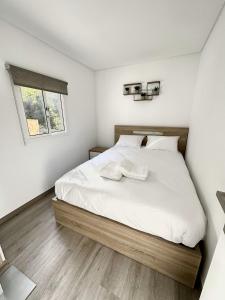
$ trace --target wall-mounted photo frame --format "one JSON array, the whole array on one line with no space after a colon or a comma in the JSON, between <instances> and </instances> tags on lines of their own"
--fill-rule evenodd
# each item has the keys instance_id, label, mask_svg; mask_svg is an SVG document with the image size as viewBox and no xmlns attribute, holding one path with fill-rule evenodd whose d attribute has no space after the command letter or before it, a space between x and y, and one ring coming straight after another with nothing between
<instances>
[{"instance_id":1,"label":"wall-mounted photo frame","mask_svg":"<svg viewBox=\"0 0 225 300\"><path fill-rule=\"evenodd\" d=\"M128 84L124 84L123 89L123 94L126 95L137 95L141 93L142 89L142 84L140 83L132 83Z\"/></svg>"},{"instance_id":2,"label":"wall-mounted photo frame","mask_svg":"<svg viewBox=\"0 0 225 300\"><path fill-rule=\"evenodd\" d=\"M154 96L159 95L160 91L160 81L155 81L151 82L147 82L147 94L150 96Z\"/></svg>"}]
</instances>

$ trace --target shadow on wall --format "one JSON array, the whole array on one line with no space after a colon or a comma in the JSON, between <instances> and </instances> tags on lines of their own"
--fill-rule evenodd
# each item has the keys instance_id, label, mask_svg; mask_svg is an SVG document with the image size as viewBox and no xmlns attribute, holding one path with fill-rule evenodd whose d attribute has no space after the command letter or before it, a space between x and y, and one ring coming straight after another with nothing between
<instances>
[{"instance_id":1,"label":"shadow on wall","mask_svg":"<svg viewBox=\"0 0 225 300\"><path fill-rule=\"evenodd\" d=\"M203 280L204 281L206 277L207 273L204 274L203 272L204 270L208 270L211 262L211 258L215 250L217 243L216 232L213 226L212 225L212 221L208 215L207 218L207 225L206 234L204 240L200 242L200 244L202 255L202 260L200 270L200 276ZM212 247L211 243L213 243L214 247L212 249ZM210 243L209 241L210 241L212 242Z\"/></svg>"},{"instance_id":2,"label":"shadow on wall","mask_svg":"<svg viewBox=\"0 0 225 300\"><path fill-rule=\"evenodd\" d=\"M200 270L200 276L204 282L207 275L208 270L211 263L211 259L215 250L218 241L217 234L217 233L214 227L213 222L210 215L207 213L206 206L206 201L203 192L201 191L201 187L197 184L197 180L192 172L190 164L189 165L186 159L186 161L192 179L195 184L195 186L198 196L203 208L206 215L207 221L206 234L204 239L201 243L202 260ZM222 231L222 226L221 229Z\"/></svg>"},{"instance_id":3,"label":"shadow on wall","mask_svg":"<svg viewBox=\"0 0 225 300\"><path fill-rule=\"evenodd\" d=\"M59 156L54 158L50 158L46 161L46 165L43 169L43 174L44 174L42 183L46 186L46 190L47 189L53 186L54 186L56 180L57 180L63 175L71 170L77 166L88 160L88 150L81 153L81 151L75 148L73 149L68 150L70 151L64 151L64 153ZM78 153L82 154L78 156Z\"/></svg>"}]
</instances>

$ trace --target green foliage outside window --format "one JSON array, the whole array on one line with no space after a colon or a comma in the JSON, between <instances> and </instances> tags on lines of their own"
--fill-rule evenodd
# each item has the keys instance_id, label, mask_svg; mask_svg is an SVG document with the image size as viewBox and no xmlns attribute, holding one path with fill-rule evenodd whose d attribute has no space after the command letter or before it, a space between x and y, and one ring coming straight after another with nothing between
<instances>
[{"instance_id":1,"label":"green foliage outside window","mask_svg":"<svg viewBox=\"0 0 225 300\"><path fill-rule=\"evenodd\" d=\"M64 130L64 126L62 110L61 103L61 95L56 93L48 92L43 92L43 94L41 90L25 87L21 87L21 91L22 95L24 109L27 120L37 120L39 125L40 130L40 134L51 132L55 132ZM49 131L47 119L48 117L49 119L50 130ZM44 94L44 99L43 97Z\"/></svg>"}]
</instances>

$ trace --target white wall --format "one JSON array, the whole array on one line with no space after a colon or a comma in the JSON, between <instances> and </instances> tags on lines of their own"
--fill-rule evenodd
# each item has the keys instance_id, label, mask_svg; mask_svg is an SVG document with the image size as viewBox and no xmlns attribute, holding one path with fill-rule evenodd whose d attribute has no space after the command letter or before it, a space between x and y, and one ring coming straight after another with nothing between
<instances>
[{"instance_id":1,"label":"white wall","mask_svg":"<svg viewBox=\"0 0 225 300\"><path fill-rule=\"evenodd\" d=\"M99 145L107 146L112 145L113 141L114 124L151 125L188 126L194 91L199 60L199 55L196 54L157 61L147 63L105 70L96 72L96 89L97 111L97 140ZM133 82L142 82L153 81L156 80L161 80L161 94L152 101L134 102L132 96L123 96L123 84Z\"/></svg>"},{"instance_id":2,"label":"white wall","mask_svg":"<svg viewBox=\"0 0 225 300\"><path fill-rule=\"evenodd\" d=\"M1 42L0 51L0 218L9 213L26 202L53 186L56 179L65 172L88 158L88 149L96 144L96 129L94 91L94 73L88 69L64 56L40 41L9 25L4 22L0 21L0 38ZM69 94L65 99L65 103L66 115L68 123L68 134L52 137L44 137L31 141L28 145L24 145L11 87L8 73L5 69L4 65L6 61L16 65L49 75L69 82L68 88Z\"/></svg>"},{"instance_id":3,"label":"white wall","mask_svg":"<svg viewBox=\"0 0 225 300\"><path fill-rule=\"evenodd\" d=\"M225 234L223 233L222 233L219 238L211 264L209 270L201 295L200 300L213 300L211 299L220 300L224 300L225 298L225 286L224 282L225 274Z\"/></svg>"},{"instance_id":4,"label":"white wall","mask_svg":"<svg viewBox=\"0 0 225 300\"><path fill-rule=\"evenodd\" d=\"M190 124L190 129L187 156L188 163L201 200L206 212L208 219L208 224L206 240L206 260L203 271L203 279L205 278L218 238L224 223L224 215L216 197L216 191L219 190L225 191L225 97L225 9L219 19L201 55L197 84Z\"/></svg>"}]
</instances>

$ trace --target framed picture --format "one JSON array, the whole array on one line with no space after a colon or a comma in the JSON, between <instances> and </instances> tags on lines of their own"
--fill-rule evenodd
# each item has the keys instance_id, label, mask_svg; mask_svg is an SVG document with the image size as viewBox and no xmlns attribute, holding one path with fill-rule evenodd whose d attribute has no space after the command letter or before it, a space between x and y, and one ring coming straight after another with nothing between
<instances>
[{"instance_id":1,"label":"framed picture","mask_svg":"<svg viewBox=\"0 0 225 300\"><path fill-rule=\"evenodd\" d=\"M152 82L148 82L147 85L147 93L150 97L151 96L159 95L160 89L160 81L154 81Z\"/></svg>"}]
</instances>

